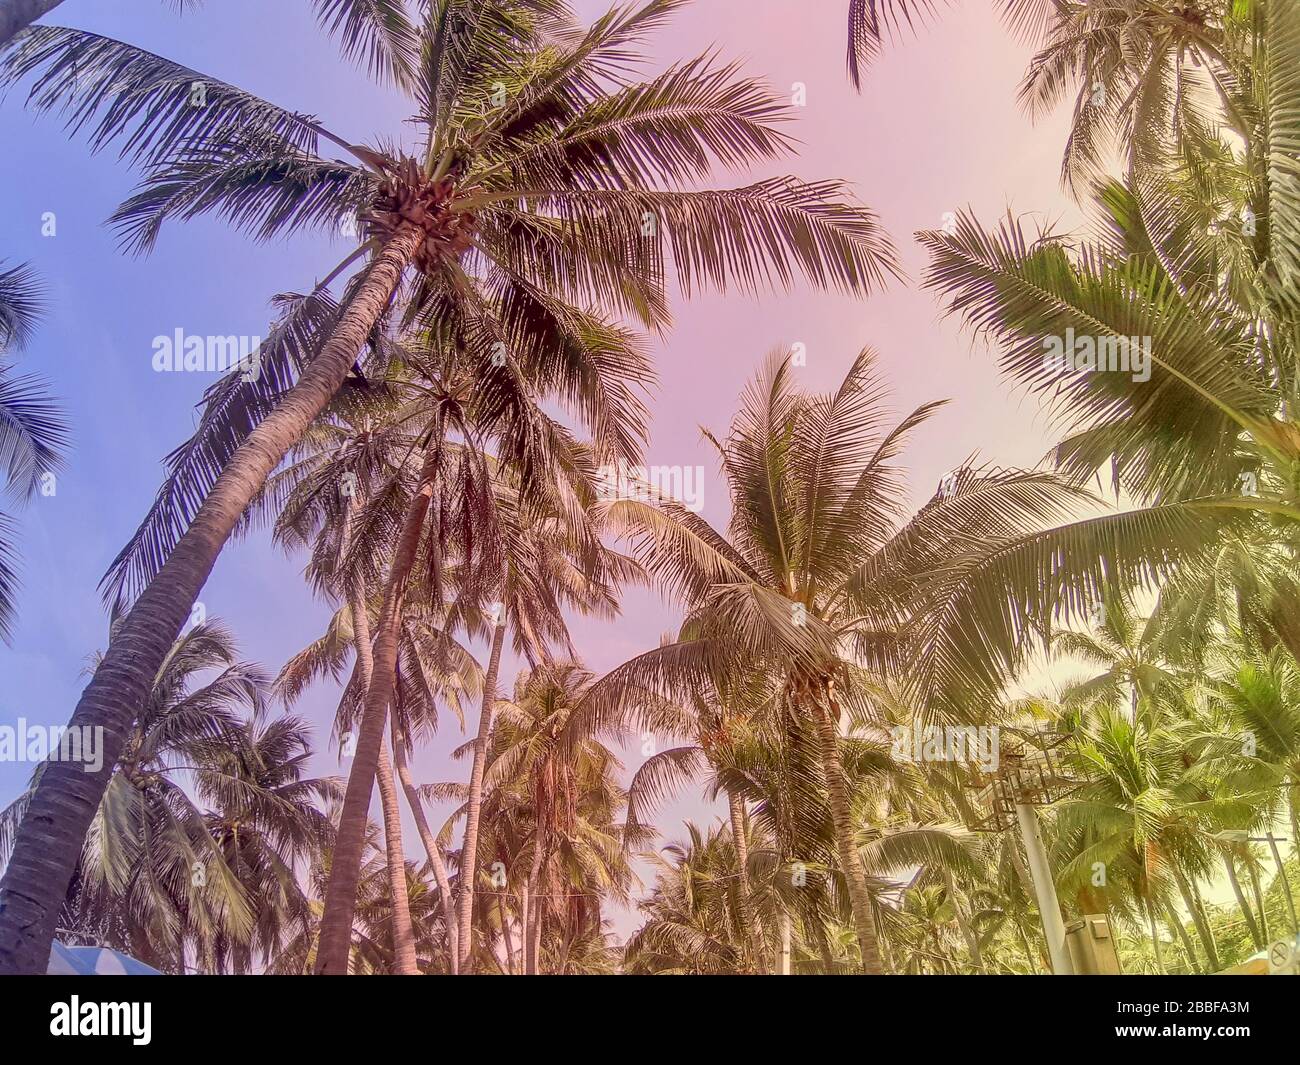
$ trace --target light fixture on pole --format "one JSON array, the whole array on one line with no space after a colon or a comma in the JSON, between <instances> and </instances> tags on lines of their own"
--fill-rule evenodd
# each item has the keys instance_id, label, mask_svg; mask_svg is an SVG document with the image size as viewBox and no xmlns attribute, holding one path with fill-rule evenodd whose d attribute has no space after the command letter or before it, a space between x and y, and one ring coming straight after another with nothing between
<instances>
[{"instance_id":1,"label":"light fixture on pole","mask_svg":"<svg viewBox=\"0 0 1300 1065\"><path fill-rule=\"evenodd\" d=\"M1225 830L1212 834L1211 838L1224 842L1239 843L1268 842L1282 883L1290 917L1292 936L1300 935L1300 927L1297 923L1297 913L1294 899L1278 845L1279 842L1288 842L1287 837L1277 837L1270 831L1263 836L1251 836L1247 830Z\"/></svg>"}]
</instances>

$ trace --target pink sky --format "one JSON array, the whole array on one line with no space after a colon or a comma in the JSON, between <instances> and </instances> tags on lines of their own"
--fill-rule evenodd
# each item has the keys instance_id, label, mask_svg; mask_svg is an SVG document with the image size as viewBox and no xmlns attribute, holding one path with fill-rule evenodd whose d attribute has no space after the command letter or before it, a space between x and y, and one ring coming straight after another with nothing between
<instances>
[{"instance_id":1,"label":"pink sky","mask_svg":"<svg viewBox=\"0 0 1300 1065\"><path fill-rule=\"evenodd\" d=\"M1013 394L999 378L992 353L960 333L956 321L942 319L933 295L919 289L926 256L911 234L940 226L943 213L971 207L982 220L995 220L1009 209L1075 227L1079 217L1057 180L1068 115L1033 126L1018 108L1014 95L1032 50L1013 39L986 2L967 2L893 47L869 73L859 96L848 83L844 67L846 0L702 0L679 16L672 31L659 39L655 57L668 61L717 45L784 90L802 81L808 101L791 133L803 143L800 155L771 172L792 172L805 179L844 178L879 215L897 245L908 279L865 301L805 289L755 298L709 295L675 303L676 327L656 351L661 382L647 464L703 465L707 471L704 516L721 528L727 520L727 502L710 453L699 439L699 425L724 432L743 385L770 349L802 341L808 350L800 378L814 389L834 388L861 347L875 348L901 414L939 397L953 401L916 434L908 456L914 502L930 496L942 476L977 451L982 460L1002 465L1035 465L1053 440L1034 400ZM602 671L653 645L675 620L655 594L633 591L625 599L625 618L617 624L574 626L589 667ZM694 793L663 809L658 820L667 840L679 836L681 819L707 820L715 816ZM602 0L582 0L578 7L588 18L606 8ZM632 914L615 921L623 933L640 923ZM629 769L635 769L640 754L629 751Z\"/></svg>"}]
</instances>

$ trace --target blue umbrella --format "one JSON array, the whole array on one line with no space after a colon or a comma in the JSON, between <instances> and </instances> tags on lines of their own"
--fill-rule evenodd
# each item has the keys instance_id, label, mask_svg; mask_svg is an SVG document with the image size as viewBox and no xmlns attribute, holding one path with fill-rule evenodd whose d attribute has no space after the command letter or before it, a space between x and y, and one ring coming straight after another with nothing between
<instances>
[{"instance_id":1,"label":"blue umbrella","mask_svg":"<svg viewBox=\"0 0 1300 1065\"><path fill-rule=\"evenodd\" d=\"M164 975L158 971L131 957L109 948L90 946L68 946L56 940L52 944L47 975Z\"/></svg>"}]
</instances>

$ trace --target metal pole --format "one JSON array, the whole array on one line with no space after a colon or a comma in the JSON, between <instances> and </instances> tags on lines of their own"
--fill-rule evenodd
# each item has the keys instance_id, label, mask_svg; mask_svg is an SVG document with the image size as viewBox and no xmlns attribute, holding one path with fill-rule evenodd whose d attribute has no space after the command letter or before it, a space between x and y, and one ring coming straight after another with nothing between
<instances>
[{"instance_id":1,"label":"metal pole","mask_svg":"<svg viewBox=\"0 0 1300 1065\"><path fill-rule=\"evenodd\" d=\"M1075 975L1067 946L1064 925L1049 864L1040 833L1038 820L1032 805L1016 802L1016 810L1021 836L1024 843L1054 975Z\"/></svg>"},{"instance_id":2,"label":"metal pole","mask_svg":"<svg viewBox=\"0 0 1300 1065\"><path fill-rule=\"evenodd\" d=\"M1291 921L1291 929L1293 937L1300 934L1300 929L1297 925L1297 918L1295 904L1291 889L1276 839L1270 831L1265 837L1273 854L1284 889Z\"/></svg>"},{"instance_id":3,"label":"metal pole","mask_svg":"<svg viewBox=\"0 0 1300 1065\"><path fill-rule=\"evenodd\" d=\"M780 916L781 946L779 970L780 975L791 975L791 953L792 949L791 938L791 921L788 913L783 910Z\"/></svg>"}]
</instances>

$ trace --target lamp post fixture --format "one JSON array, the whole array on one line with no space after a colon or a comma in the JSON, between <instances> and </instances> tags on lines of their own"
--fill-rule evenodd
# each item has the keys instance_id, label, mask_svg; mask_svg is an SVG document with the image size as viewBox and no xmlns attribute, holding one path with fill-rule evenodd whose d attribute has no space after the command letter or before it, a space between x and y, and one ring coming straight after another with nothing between
<instances>
[{"instance_id":1,"label":"lamp post fixture","mask_svg":"<svg viewBox=\"0 0 1300 1065\"><path fill-rule=\"evenodd\" d=\"M1074 787L1075 783L1052 758L1050 751L1068 738L1058 733L1033 733L1014 745L1001 748L996 776L978 792L978 800L990 811L976 830L1003 831L1017 824L1024 847L1045 936L1053 975L1075 975L1075 970L1068 946L1063 918L1035 807L1049 805Z\"/></svg>"},{"instance_id":2,"label":"lamp post fixture","mask_svg":"<svg viewBox=\"0 0 1300 1065\"><path fill-rule=\"evenodd\" d=\"M1290 916L1291 930L1293 936L1300 935L1300 927L1297 923L1297 913L1294 899L1278 845L1279 842L1288 842L1287 837L1276 837L1270 830L1265 836L1250 836L1247 830L1225 830L1212 834L1212 838L1225 842L1240 843L1268 842L1282 882Z\"/></svg>"}]
</instances>

